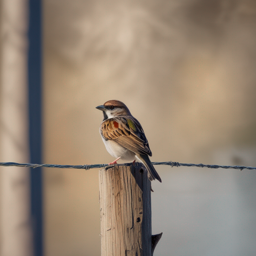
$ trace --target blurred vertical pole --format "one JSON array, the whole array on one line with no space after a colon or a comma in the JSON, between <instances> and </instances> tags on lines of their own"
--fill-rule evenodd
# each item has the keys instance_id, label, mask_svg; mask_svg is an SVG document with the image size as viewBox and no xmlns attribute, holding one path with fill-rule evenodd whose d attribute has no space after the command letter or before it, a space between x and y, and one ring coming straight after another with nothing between
<instances>
[{"instance_id":1,"label":"blurred vertical pole","mask_svg":"<svg viewBox=\"0 0 256 256\"><path fill-rule=\"evenodd\" d=\"M42 163L42 87L42 29L41 25L42 11L41 0L29 0L29 15L28 37L29 41L28 56L28 74L29 96L29 134L30 156L30 162L35 163ZM31 169L30 173L31 181L31 211L33 228L34 256L43 256L43 198L42 175L41 167L36 169Z\"/></svg>"},{"instance_id":2,"label":"blurred vertical pole","mask_svg":"<svg viewBox=\"0 0 256 256\"><path fill-rule=\"evenodd\" d=\"M0 130L1 128L0 153L1 161L7 161L28 162L28 131L27 100L27 4L27 0L1 0L1 16L1 80L0 103ZM29 169L23 168L12 167L9 169L1 168L1 184L0 229L1 235L0 256L28 256L32 255L31 231L29 189Z\"/></svg>"}]
</instances>

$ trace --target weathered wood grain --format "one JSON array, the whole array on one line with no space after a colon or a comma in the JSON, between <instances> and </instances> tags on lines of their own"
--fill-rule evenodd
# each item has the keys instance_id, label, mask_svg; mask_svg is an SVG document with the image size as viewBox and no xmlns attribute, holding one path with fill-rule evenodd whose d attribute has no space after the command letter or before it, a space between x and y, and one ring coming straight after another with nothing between
<instances>
[{"instance_id":1,"label":"weathered wood grain","mask_svg":"<svg viewBox=\"0 0 256 256\"><path fill-rule=\"evenodd\" d=\"M152 256L152 251L151 211L151 199L150 182L147 176L147 173L143 165L139 164L132 166L118 166L107 169L101 169L99 174L100 186L100 203L101 225L101 256Z\"/></svg>"}]
</instances>

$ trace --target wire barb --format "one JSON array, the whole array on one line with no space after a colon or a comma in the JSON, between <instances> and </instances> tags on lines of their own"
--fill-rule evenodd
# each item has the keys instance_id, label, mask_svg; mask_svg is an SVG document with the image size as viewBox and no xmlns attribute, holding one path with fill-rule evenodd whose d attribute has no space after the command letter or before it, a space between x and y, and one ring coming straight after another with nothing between
<instances>
[{"instance_id":1,"label":"wire barb","mask_svg":"<svg viewBox=\"0 0 256 256\"><path fill-rule=\"evenodd\" d=\"M103 168L107 167L110 168L114 166L129 166L133 163L128 163L113 165L103 164L83 165L69 165L39 164L26 163L6 162L0 162L0 166L10 167L11 166L22 167L26 167L33 168L33 169L42 167L49 168L58 168L79 169L86 169L84 170ZM256 170L256 167L242 166L236 166L216 165L210 165L199 163L201 164L183 163L182 163L170 161L168 162L152 162L153 165L168 165L172 167L182 167L180 166L189 167L194 167L207 168L216 169L220 168L225 169L236 169L241 171L245 169L250 170Z\"/></svg>"}]
</instances>

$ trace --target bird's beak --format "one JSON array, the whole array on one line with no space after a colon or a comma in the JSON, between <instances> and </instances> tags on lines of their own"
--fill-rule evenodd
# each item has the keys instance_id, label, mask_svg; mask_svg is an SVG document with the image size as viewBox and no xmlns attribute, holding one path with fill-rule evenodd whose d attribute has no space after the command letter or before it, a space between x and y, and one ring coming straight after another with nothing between
<instances>
[{"instance_id":1,"label":"bird's beak","mask_svg":"<svg viewBox=\"0 0 256 256\"><path fill-rule=\"evenodd\" d=\"M104 111L106 109L104 105L100 105L95 108L102 111Z\"/></svg>"}]
</instances>

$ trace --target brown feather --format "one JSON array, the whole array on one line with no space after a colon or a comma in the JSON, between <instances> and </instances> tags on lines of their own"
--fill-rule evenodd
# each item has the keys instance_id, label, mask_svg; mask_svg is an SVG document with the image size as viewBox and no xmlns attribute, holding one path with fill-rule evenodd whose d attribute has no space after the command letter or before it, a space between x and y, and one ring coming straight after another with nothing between
<instances>
[{"instance_id":1,"label":"brown feather","mask_svg":"<svg viewBox=\"0 0 256 256\"><path fill-rule=\"evenodd\" d=\"M152 155L151 151L149 147L148 142L146 138L143 130L140 124L136 119L131 116L127 117L119 117L108 119L103 122L101 126L101 133L105 140L112 140L116 142L120 145L135 153L136 154L141 154ZM136 128L136 131L129 127L128 123L128 119L130 119ZM118 126L113 124L115 123L113 122L117 122Z\"/></svg>"},{"instance_id":2,"label":"brown feather","mask_svg":"<svg viewBox=\"0 0 256 256\"><path fill-rule=\"evenodd\" d=\"M119 107L123 107L127 108L127 107L123 102L116 100L110 100L106 102L105 101L104 106L110 106Z\"/></svg>"}]
</instances>

